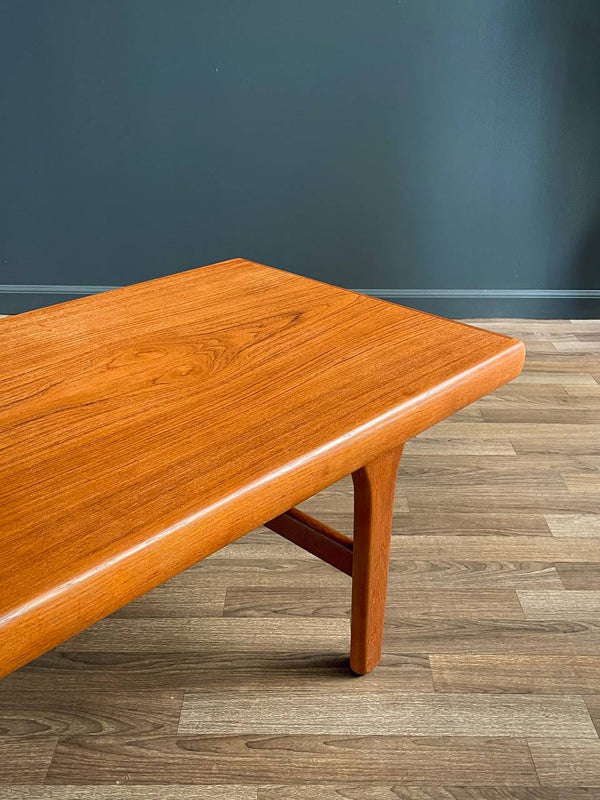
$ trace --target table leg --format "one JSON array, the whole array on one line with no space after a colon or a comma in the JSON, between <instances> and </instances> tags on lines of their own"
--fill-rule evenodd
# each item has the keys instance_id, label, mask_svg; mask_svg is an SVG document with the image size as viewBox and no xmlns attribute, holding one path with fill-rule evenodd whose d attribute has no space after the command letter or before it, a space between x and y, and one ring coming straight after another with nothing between
<instances>
[{"instance_id":1,"label":"table leg","mask_svg":"<svg viewBox=\"0 0 600 800\"><path fill-rule=\"evenodd\" d=\"M351 648L350 667L354 673L363 674L370 672L378 663L381 657L385 611L395 483L397 470L403 447L401 446L379 457L353 473L354 493L354 532L352 586Z\"/></svg>"}]
</instances>

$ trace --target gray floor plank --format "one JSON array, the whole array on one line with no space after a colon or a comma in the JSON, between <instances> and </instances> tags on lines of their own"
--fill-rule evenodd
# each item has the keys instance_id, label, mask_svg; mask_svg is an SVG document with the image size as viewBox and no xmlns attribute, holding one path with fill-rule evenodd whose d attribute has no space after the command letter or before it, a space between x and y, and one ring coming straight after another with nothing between
<instances>
[{"instance_id":1,"label":"gray floor plank","mask_svg":"<svg viewBox=\"0 0 600 800\"><path fill-rule=\"evenodd\" d=\"M226 692L186 693L182 709L179 730L180 734L203 734L248 733L280 735L308 734L368 736L381 735L471 736L529 736L598 738L583 699L577 696L560 696L424 694L395 693L362 695L355 693L319 692L306 690L299 691L230 693Z\"/></svg>"}]
</instances>

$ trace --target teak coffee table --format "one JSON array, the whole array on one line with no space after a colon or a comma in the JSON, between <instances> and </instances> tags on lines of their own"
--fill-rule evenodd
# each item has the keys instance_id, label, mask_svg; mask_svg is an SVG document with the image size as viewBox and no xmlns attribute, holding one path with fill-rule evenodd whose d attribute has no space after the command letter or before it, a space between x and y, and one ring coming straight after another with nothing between
<instances>
[{"instance_id":1,"label":"teak coffee table","mask_svg":"<svg viewBox=\"0 0 600 800\"><path fill-rule=\"evenodd\" d=\"M240 259L233 260L15 316L0 322L0 676L11 671L262 524L352 576L351 669L366 674L380 661L395 478L403 442L519 374L525 351L520 341ZM355 483L353 540L292 507L351 472Z\"/></svg>"}]
</instances>

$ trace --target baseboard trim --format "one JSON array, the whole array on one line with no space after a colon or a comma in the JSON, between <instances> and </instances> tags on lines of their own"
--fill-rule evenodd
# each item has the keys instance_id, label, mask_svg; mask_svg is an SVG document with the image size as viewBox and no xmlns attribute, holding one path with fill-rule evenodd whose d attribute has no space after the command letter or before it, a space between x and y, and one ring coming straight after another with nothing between
<instances>
[{"instance_id":1,"label":"baseboard trim","mask_svg":"<svg viewBox=\"0 0 600 800\"><path fill-rule=\"evenodd\" d=\"M421 298L492 299L592 299L600 298L600 290L554 289L357 289L356 291L367 295L385 299Z\"/></svg>"},{"instance_id":2,"label":"baseboard trim","mask_svg":"<svg viewBox=\"0 0 600 800\"><path fill-rule=\"evenodd\" d=\"M100 293L121 287L117 286L69 285L39 285L29 284L23 285L11 284L0 285L0 293L9 294L32 294L73 295L82 296Z\"/></svg>"},{"instance_id":3,"label":"baseboard trim","mask_svg":"<svg viewBox=\"0 0 600 800\"><path fill-rule=\"evenodd\" d=\"M353 290L373 297L417 307L422 310L455 318L494 317L551 318L600 318L600 289L408 289L373 288ZM121 287L102 285L72 285L0 284L0 314L14 314L84 296L96 294Z\"/></svg>"},{"instance_id":4,"label":"baseboard trim","mask_svg":"<svg viewBox=\"0 0 600 800\"><path fill-rule=\"evenodd\" d=\"M363 289L352 289L363 294L384 299L421 298L449 298L466 299L470 298L483 299L507 298L532 299L593 299L600 298L600 289L418 289L397 289L385 288ZM63 285L7 284L0 286L0 293L11 294L43 294L84 296L103 292L123 287L103 285Z\"/></svg>"}]
</instances>

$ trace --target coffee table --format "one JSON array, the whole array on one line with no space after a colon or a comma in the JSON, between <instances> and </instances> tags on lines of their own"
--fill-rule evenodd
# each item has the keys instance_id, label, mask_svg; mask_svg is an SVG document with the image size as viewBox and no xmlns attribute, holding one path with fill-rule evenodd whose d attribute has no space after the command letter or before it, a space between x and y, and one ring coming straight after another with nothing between
<instances>
[{"instance_id":1,"label":"coffee table","mask_svg":"<svg viewBox=\"0 0 600 800\"><path fill-rule=\"evenodd\" d=\"M366 674L378 663L381 653L395 477L404 442L517 375L523 366L524 348L520 341L241 259L232 260L19 315L0 321L0 675L6 674L262 524L352 576L351 669ZM293 507L351 472L354 483L354 535L352 540Z\"/></svg>"}]
</instances>

